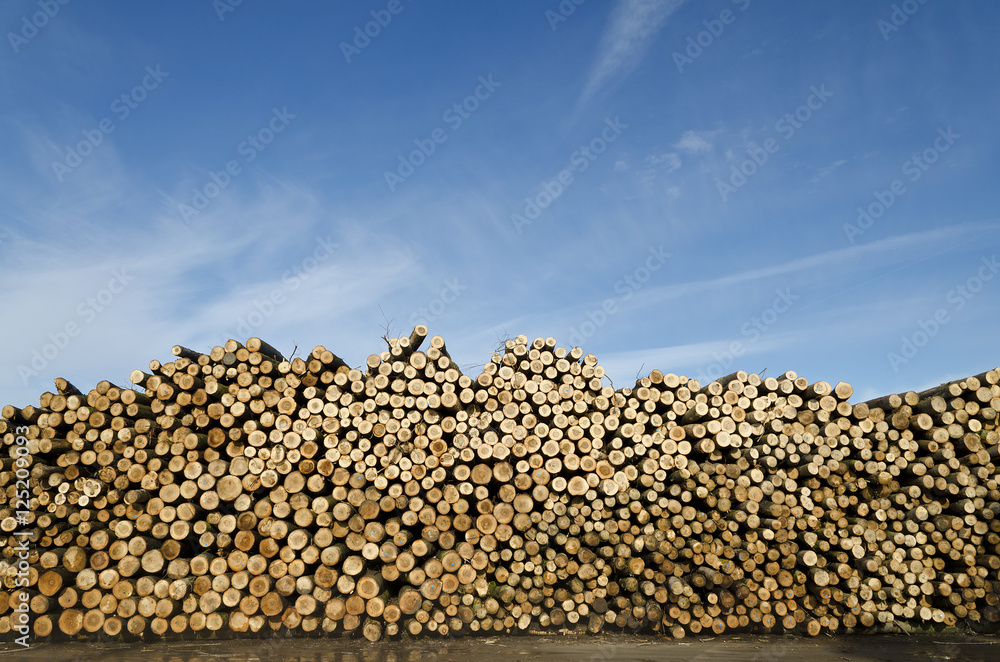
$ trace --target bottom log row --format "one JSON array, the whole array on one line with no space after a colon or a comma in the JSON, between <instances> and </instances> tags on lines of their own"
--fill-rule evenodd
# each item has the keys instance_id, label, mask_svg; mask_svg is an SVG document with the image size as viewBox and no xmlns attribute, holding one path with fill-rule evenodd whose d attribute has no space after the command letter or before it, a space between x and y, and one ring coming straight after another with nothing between
<instances>
[{"instance_id":1,"label":"bottom log row","mask_svg":"<svg viewBox=\"0 0 1000 662\"><path fill-rule=\"evenodd\" d=\"M851 405L851 386L808 381L790 372L774 379L738 372L708 384L656 370L625 389L606 386L596 358L546 339L511 338L475 378L464 375L437 336L420 352L427 328L418 327L355 370L323 347L290 361L256 337L202 353L175 346L175 360L132 373L135 391L104 382L85 394L63 380L34 407L4 407L0 508L3 589L0 593L0 628L5 640L112 637L239 636L245 633L342 634L370 639L549 630L656 632L670 637L748 629L809 634L909 625L990 630L1000 621L1000 438L1000 372L993 370L919 393L909 392Z\"/></svg>"}]
</instances>

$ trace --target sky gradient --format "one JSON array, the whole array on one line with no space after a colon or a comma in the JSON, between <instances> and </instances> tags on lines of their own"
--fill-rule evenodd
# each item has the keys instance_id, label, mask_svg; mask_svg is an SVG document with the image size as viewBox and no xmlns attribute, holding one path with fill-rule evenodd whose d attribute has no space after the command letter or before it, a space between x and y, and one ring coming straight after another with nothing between
<instances>
[{"instance_id":1,"label":"sky gradient","mask_svg":"<svg viewBox=\"0 0 1000 662\"><path fill-rule=\"evenodd\" d=\"M976 374L1000 365L996 341L1000 312L1000 219L997 212L1000 5L986 0L828 3L653 0L469 3L398 0L281 3L210 0L158 3L17 0L0 7L0 304L4 313L0 403L33 404L59 375L87 391L104 378L126 387L130 370L167 358L174 343L205 352L228 339L260 336L289 356L322 344L355 367L386 347L381 335L405 335L416 322L445 337L452 356L474 376L505 336L550 336L595 354L617 388L656 368L705 380L739 370L853 384L857 401Z\"/></svg>"}]
</instances>

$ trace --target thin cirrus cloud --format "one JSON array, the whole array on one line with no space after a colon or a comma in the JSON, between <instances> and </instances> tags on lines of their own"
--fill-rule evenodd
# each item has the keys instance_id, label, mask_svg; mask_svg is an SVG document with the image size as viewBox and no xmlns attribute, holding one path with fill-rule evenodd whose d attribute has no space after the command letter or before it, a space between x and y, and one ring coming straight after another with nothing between
<instances>
[{"instance_id":1,"label":"thin cirrus cloud","mask_svg":"<svg viewBox=\"0 0 1000 662\"><path fill-rule=\"evenodd\" d=\"M713 361L714 357L721 353L728 351L732 343L732 339L724 339L696 343L639 349L619 352L602 353L598 360L607 373L619 379L637 377L641 377L656 369L666 372L678 371L694 378L704 365ZM784 333L771 335L755 343L748 343L744 353L740 356L746 357L764 354L802 340L799 334ZM630 384L627 380L624 385Z\"/></svg>"},{"instance_id":2,"label":"thin cirrus cloud","mask_svg":"<svg viewBox=\"0 0 1000 662\"><path fill-rule=\"evenodd\" d=\"M377 299L401 300L405 284L420 282L421 266L402 242L376 246L353 223L323 209L313 190L302 184L266 176L247 178L218 198L198 217L185 224L178 217L172 197L138 173L121 168L112 143L60 183L47 175L46 134L26 125L21 138L36 167L0 183L11 217L34 219L49 232L47 239L18 229L3 232L0 301L8 309L33 311L6 330L5 339L16 349L0 357L0 372L14 378L0 382L0 401L24 402L24 392L42 388L56 376L92 381L98 363L101 377L121 378L176 342L204 348L234 335L266 334L273 343L291 349L296 339L295 327L344 325L343 316ZM128 285L95 315L79 307L100 293L115 273L124 273ZM285 272L305 265L321 240L335 245L334 254L318 263L305 279L287 279ZM274 291L280 291L282 303L248 331L240 327ZM58 355L43 361L34 354L59 341ZM318 312L316 301L337 302ZM72 339L61 335L73 323Z\"/></svg>"},{"instance_id":3,"label":"thin cirrus cloud","mask_svg":"<svg viewBox=\"0 0 1000 662\"><path fill-rule=\"evenodd\" d=\"M672 173L680 169L683 163L680 153L695 156L705 155L714 148L714 141L722 132L722 128L710 131L702 131L688 130L683 132L679 140L672 145L676 151L662 152L650 154L642 160L642 167L636 170L640 182L647 183L653 180L659 175L664 175ZM624 161L617 161L614 167L615 171L624 171L629 169L629 165ZM674 187L666 192L675 199L679 196L679 187Z\"/></svg>"},{"instance_id":4,"label":"thin cirrus cloud","mask_svg":"<svg viewBox=\"0 0 1000 662\"><path fill-rule=\"evenodd\" d=\"M660 154L650 155L645 159L644 164L649 167L660 167L668 173L672 172L680 168L682 164L679 156L675 153L670 152Z\"/></svg>"},{"instance_id":5,"label":"thin cirrus cloud","mask_svg":"<svg viewBox=\"0 0 1000 662\"><path fill-rule=\"evenodd\" d=\"M597 61L592 69L580 98L580 103L586 102L613 79L625 76L635 68L658 33L669 18L686 0L620 0L612 12L610 22L603 35Z\"/></svg>"},{"instance_id":6,"label":"thin cirrus cloud","mask_svg":"<svg viewBox=\"0 0 1000 662\"><path fill-rule=\"evenodd\" d=\"M763 267L741 271L712 278L644 289L638 292L625 307L641 309L660 306L666 301L710 293L728 292L734 299L734 304L744 296L737 287L782 276L787 278L795 274L796 282L803 283L811 279L823 283L828 281L830 270L857 263L888 264L892 261L905 261L903 265L857 284L852 287L863 287L903 269L913 266L1000 229L1000 222L990 221L935 228L931 230L892 236L865 244L831 250ZM914 259L914 255L930 249L938 249L923 257ZM945 246L950 241L955 245Z\"/></svg>"},{"instance_id":7,"label":"thin cirrus cloud","mask_svg":"<svg viewBox=\"0 0 1000 662\"><path fill-rule=\"evenodd\" d=\"M769 281L783 286L792 280L800 301L794 305L795 322L782 321L780 330L771 330L752 340L739 333L742 313L733 315L737 324L710 331L712 340L648 347L638 350L599 352L600 363L614 379L630 378L638 370L644 374L654 367L697 377L730 348L734 340L741 341L740 365L746 367L749 357L762 356L772 360L817 343L848 344L862 339L868 344L874 331L888 338L886 347L892 346L897 331L906 331L941 295L936 292L901 301L896 293L888 296L877 287L880 282L890 282L905 270L922 269L943 255L973 243L979 243L1000 228L996 220L936 228L932 230L892 236L865 244L822 252L757 269L743 270L713 278L642 290L627 302L618 301L618 314L631 321L623 326L632 328L670 300L712 296L718 305L733 311L744 309L755 291L769 289L760 285ZM832 270L863 270L868 277L843 289L843 283L827 283ZM880 386L866 392L876 394L900 388L882 376ZM580 311L559 311L562 317L585 319ZM601 337L597 345L614 347L621 344ZM868 300L845 295L858 291L865 292ZM858 326L858 319L866 319L865 326Z\"/></svg>"},{"instance_id":8,"label":"thin cirrus cloud","mask_svg":"<svg viewBox=\"0 0 1000 662\"><path fill-rule=\"evenodd\" d=\"M674 146L678 149L689 153L696 154L706 153L712 149L713 145L712 140L718 135L719 131L701 132L689 130L683 133L681 138Z\"/></svg>"}]
</instances>

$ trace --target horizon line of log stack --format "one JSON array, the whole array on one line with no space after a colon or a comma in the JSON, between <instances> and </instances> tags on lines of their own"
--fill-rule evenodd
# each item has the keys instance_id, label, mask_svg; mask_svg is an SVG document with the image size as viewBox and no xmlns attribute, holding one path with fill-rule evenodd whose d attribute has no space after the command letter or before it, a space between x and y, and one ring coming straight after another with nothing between
<instances>
[{"instance_id":1,"label":"horizon line of log stack","mask_svg":"<svg viewBox=\"0 0 1000 662\"><path fill-rule=\"evenodd\" d=\"M642 631L673 637L744 630L815 634L910 626L996 628L1000 595L1000 369L916 393L911 391L851 405L851 385L811 382L791 371L774 378L739 371L707 384L656 369L625 389L608 386L596 356L558 346L554 338L510 338L473 377L452 361L443 339L419 325L356 369L322 346L291 360L257 337L200 352L175 345L172 359L131 373L134 390L103 381L86 393L60 378L35 406L2 408L0 475L0 634L13 641L20 614L28 613L32 638L145 638L286 633L383 638L546 631ZM17 565L27 540L28 571Z\"/></svg>"}]
</instances>

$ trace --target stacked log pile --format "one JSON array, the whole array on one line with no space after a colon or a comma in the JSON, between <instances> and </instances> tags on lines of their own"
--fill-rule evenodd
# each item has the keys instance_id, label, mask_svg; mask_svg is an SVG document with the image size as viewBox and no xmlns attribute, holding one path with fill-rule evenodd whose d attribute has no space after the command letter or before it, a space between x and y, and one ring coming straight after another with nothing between
<instances>
[{"instance_id":1,"label":"stacked log pile","mask_svg":"<svg viewBox=\"0 0 1000 662\"><path fill-rule=\"evenodd\" d=\"M356 369L323 347L290 361L257 337L200 352L174 346L174 359L131 374L137 391L102 382L85 394L63 380L35 406L2 408L0 484L0 549L5 582L0 593L0 632L12 639L29 627L31 637L139 637L286 632L362 636L373 641L388 637L571 629L648 631L670 636L746 629L819 633L906 624L993 626L1000 620L999 370L919 393L909 392L851 405L851 386L809 381L790 372L776 378L738 372L708 384L655 370L629 388L608 387L596 358L547 338L509 340L476 377L463 374L440 338L419 326Z\"/></svg>"}]
</instances>

